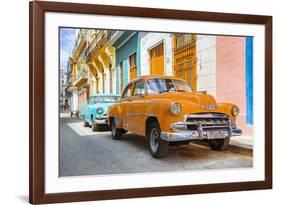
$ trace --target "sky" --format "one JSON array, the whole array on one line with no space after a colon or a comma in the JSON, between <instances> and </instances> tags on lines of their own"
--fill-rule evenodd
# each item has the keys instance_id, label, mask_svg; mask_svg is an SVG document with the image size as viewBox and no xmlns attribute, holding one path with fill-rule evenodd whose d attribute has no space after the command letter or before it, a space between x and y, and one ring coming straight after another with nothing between
<instances>
[{"instance_id":1,"label":"sky","mask_svg":"<svg viewBox=\"0 0 281 205\"><path fill-rule=\"evenodd\" d=\"M68 60L71 55L75 42L76 39L75 38L76 29L66 28L60 28L60 69L65 71L67 70L67 66Z\"/></svg>"}]
</instances>

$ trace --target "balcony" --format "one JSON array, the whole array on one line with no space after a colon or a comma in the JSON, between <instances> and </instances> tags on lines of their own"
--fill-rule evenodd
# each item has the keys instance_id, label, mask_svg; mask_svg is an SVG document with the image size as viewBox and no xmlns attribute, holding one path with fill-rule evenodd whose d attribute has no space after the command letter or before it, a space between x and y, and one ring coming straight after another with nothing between
<instances>
[{"instance_id":1,"label":"balcony","mask_svg":"<svg viewBox=\"0 0 281 205\"><path fill-rule=\"evenodd\" d=\"M84 72L81 72L76 79L72 84L74 87L79 87L85 83L87 82L88 78L88 74Z\"/></svg>"},{"instance_id":2,"label":"balcony","mask_svg":"<svg viewBox=\"0 0 281 205\"><path fill-rule=\"evenodd\" d=\"M72 58L74 62L78 59L86 44L87 40L87 30L81 29L80 29L75 43L74 47L72 51Z\"/></svg>"},{"instance_id":3,"label":"balcony","mask_svg":"<svg viewBox=\"0 0 281 205\"><path fill-rule=\"evenodd\" d=\"M97 31L94 37L90 43L88 47L85 52L84 57L85 60L89 62L92 57L101 49L116 32L117 31L104 30L101 30Z\"/></svg>"}]
</instances>

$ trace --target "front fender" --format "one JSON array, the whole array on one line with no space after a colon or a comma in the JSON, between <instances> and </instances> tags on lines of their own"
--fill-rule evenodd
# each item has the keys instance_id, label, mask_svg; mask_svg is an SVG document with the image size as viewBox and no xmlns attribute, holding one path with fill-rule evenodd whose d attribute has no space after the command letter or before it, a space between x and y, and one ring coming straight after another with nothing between
<instances>
[{"instance_id":1,"label":"front fender","mask_svg":"<svg viewBox=\"0 0 281 205\"><path fill-rule=\"evenodd\" d=\"M236 104L228 102L223 102L221 103L217 103L217 106L219 106L223 108L225 112L229 117L231 120L235 120L237 116L235 116L232 114L232 110L233 106L237 106Z\"/></svg>"},{"instance_id":2,"label":"front fender","mask_svg":"<svg viewBox=\"0 0 281 205\"><path fill-rule=\"evenodd\" d=\"M170 108L172 101L165 99L166 100L161 100L157 99L159 100L154 100L148 101L149 104L148 109L147 109L145 114L148 116L147 118L151 117L149 116L156 118L160 127L161 131L169 132L171 123L174 122L182 120L182 116L181 115L175 116L171 114L170 109Z\"/></svg>"},{"instance_id":3,"label":"front fender","mask_svg":"<svg viewBox=\"0 0 281 205\"><path fill-rule=\"evenodd\" d=\"M115 104L111 106L108 109L107 114L108 124L110 124L110 118L122 119L122 112L120 104ZM115 126L118 128L122 128L122 124L119 124Z\"/></svg>"}]
</instances>

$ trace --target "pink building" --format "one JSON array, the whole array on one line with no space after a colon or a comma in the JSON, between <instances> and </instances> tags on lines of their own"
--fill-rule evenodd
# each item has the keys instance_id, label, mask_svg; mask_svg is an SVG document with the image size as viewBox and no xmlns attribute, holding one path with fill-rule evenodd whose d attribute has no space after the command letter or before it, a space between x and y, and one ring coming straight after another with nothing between
<instances>
[{"instance_id":1,"label":"pink building","mask_svg":"<svg viewBox=\"0 0 281 205\"><path fill-rule=\"evenodd\" d=\"M238 105L240 109L240 113L237 119L237 124L243 131L243 135L253 135L253 108L252 93L253 89L252 74L253 69L252 58L252 38L225 36L198 36L197 48L198 63L197 61L198 79L197 81L198 85L198 90L206 90L215 96L218 102L232 102Z\"/></svg>"},{"instance_id":2,"label":"pink building","mask_svg":"<svg viewBox=\"0 0 281 205\"><path fill-rule=\"evenodd\" d=\"M252 135L253 131L252 126L246 124L246 71L245 72L246 65L246 42L245 37L228 37L218 36L217 38L216 55L217 53L216 66L217 71L216 86L217 84L216 96L218 101L228 101L236 103L240 109L240 113L237 119L237 123L242 130L245 135Z\"/></svg>"}]
</instances>

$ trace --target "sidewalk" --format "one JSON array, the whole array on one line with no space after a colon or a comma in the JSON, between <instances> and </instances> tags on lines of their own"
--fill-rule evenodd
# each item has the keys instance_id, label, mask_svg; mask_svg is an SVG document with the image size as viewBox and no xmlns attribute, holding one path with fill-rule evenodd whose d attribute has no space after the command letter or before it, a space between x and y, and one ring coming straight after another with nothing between
<instances>
[{"instance_id":1,"label":"sidewalk","mask_svg":"<svg viewBox=\"0 0 281 205\"><path fill-rule=\"evenodd\" d=\"M253 156L253 152L254 138L253 136L245 136L241 135L243 136L236 136L231 138L229 147L229 151L237 153L244 154L248 155Z\"/></svg>"},{"instance_id":2,"label":"sidewalk","mask_svg":"<svg viewBox=\"0 0 281 205\"><path fill-rule=\"evenodd\" d=\"M231 137L230 143L228 149L228 151L235 153L241 154L249 156L253 156L253 149L254 137L252 136L234 136L236 137ZM201 145L208 146L209 148L209 144L206 142L194 142Z\"/></svg>"}]
</instances>

